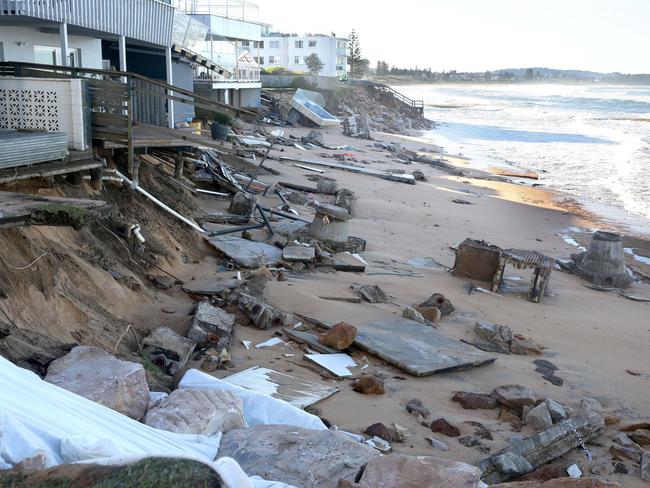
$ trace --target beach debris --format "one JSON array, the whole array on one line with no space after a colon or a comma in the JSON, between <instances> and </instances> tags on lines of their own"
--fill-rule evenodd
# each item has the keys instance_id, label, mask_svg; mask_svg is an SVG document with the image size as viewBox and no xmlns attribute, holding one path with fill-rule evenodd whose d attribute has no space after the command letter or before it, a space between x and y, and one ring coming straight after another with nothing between
<instances>
[{"instance_id":1,"label":"beach debris","mask_svg":"<svg viewBox=\"0 0 650 488\"><path fill-rule=\"evenodd\" d=\"M559 369L553 363L547 360L543 359L538 359L533 361L535 367L535 371L541 373L543 378L548 381L552 384L556 386L562 386L565 381L554 373Z\"/></svg>"},{"instance_id":2,"label":"beach debris","mask_svg":"<svg viewBox=\"0 0 650 488\"><path fill-rule=\"evenodd\" d=\"M154 364L156 365L166 373L173 376L177 371L185 366L196 346L195 342L178 334L166 326L159 326L146 337L143 341L143 352L147 354Z\"/></svg>"},{"instance_id":3,"label":"beach debris","mask_svg":"<svg viewBox=\"0 0 650 488\"><path fill-rule=\"evenodd\" d=\"M243 191L239 191L232 197L228 212L235 215L239 215L250 218L254 212L257 201L256 195Z\"/></svg>"},{"instance_id":4,"label":"beach debris","mask_svg":"<svg viewBox=\"0 0 650 488\"><path fill-rule=\"evenodd\" d=\"M430 413L429 409L426 408L421 400L417 398L411 400L407 403L406 408L409 413L413 413L415 412L419 414L424 418L429 417Z\"/></svg>"},{"instance_id":5,"label":"beach debris","mask_svg":"<svg viewBox=\"0 0 650 488\"><path fill-rule=\"evenodd\" d=\"M495 324L484 320L478 320L475 326L475 332L477 336L474 346L485 351L496 352L506 354L542 354L544 348L540 345L535 343L530 339L518 334L514 334L511 328L507 326L499 324Z\"/></svg>"},{"instance_id":6,"label":"beach debris","mask_svg":"<svg viewBox=\"0 0 650 488\"><path fill-rule=\"evenodd\" d=\"M349 369L357 367L357 364L352 357L343 353L338 353L334 354L306 354L304 357L322 367L338 377L348 377L354 375Z\"/></svg>"},{"instance_id":7,"label":"beach debris","mask_svg":"<svg viewBox=\"0 0 650 488\"><path fill-rule=\"evenodd\" d=\"M640 475L642 480L650 482L650 452L644 451L641 456L640 471Z\"/></svg>"},{"instance_id":8,"label":"beach debris","mask_svg":"<svg viewBox=\"0 0 650 488\"><path fill-rule=\"evenodd\" d=\"M497 471L505 475L513 477L519 477L533 470L533 466L523 457L513 452L505 452L505 453L493 456L491 461Z\"/></svg>"},{"instance_id":9,"label":"beach debris","mask_svg":"<svg viewBox=\"0 0 650 488\"><path fill-rule=\"evenodd\" d=\"M550 399L546 399L545 403L548 410L553 423L555 424L567 418L567 413L565 408L558 402L554 400Z\"/></svg>"},{"instance_id":10,"label":"beach debris","mask_svg":"<svg viewBox=\"0 0 650 488\"><path fill-rule=\"evenodd\" d=\"M440 433L449 437L456 437L460 436L460 430L456 427L450 424L446 419L442 418L438 418L431 423L431 430L436 433Z\"/></svg>"},{"instance_id":11,"label":"beach debris","mask_svg":"<svg viewBox=\"0 0 650 488\"><path fill-rule=\"evenodd\" d=\"M144 419L144 423L154 428L184 434L194 434L211 435L220 432L224 433L245 426L242 401L236 394L227 391L188 389L178 389L171 392L169 396L152 409L148 411Z\"/></svg>"},{"instance_id":12,"label":"beach debris","mask_svg":"<svg viewBox=\"0 0 650 488\"><path fill-rule=\"evenodd\" d=\"M44 380L59 387L105 406L135 420L140 420L144 415L149 403L149 389L144 368L141 364L120 360L99 348L91 346L76 346L67 354L51 362Z\"/></svg>"},{"instance_id":13,"label":"beach debris","mask_svg":"<svg viewBox=\"0 0 650 488\"><path fill-rule=\"evenodd\" d=\"M452 395L452 401L460 404L465 409L495 409L497 406L497 400L491 395L479 393L458 391Z\"/></svg>"},{"instance_id":14,"label":"beach debris","mask_svg":"<svg viewBox=\"0 0 650 488\"><path fill-rule=\"evenodd\" d=\"M432 436L425 436L425 440L434 448L443 451L448 451L449 448L447 444L442 441L439 440Z\"/></svg>"},{"instance_id":15,"label":"beach debris","mask_svg":"<svg viewBox=\"0 0 650 488\"><path fill-rule=\"evenodd\" d=\"M324 333L320 335L319 339L320 343L340 351L346 349L352 345L357 334L357 328L354 326L345 322L340 322L328 330Z\"/></svg>"},{"instance_id":16,"label":"beach debris","mask_svg":"<svg viewBox=\"0 0 650 488\"><path fill-rule=\"evenodd\" d=\"M537 400L535 394L527 387L520 385L504 385L494 389L491 395L495 398L498 404L503 405L520 413L523 412L524 407L529 407L535 405Z\"/></svg>"},{"instance_id":17,"label":"beach debris","mask_svg":"<svg viewBox=\"0 0 650 488\"><path fill-rule=\"evenodd\" d=\"M287 326L291 324L294 320L292 315L283 312L269 305L263 301L248 294L240 292L231 293L230 300L234 303L245 313L256 328L264 330L274 327Z\"/></svg>"},{"instance_id":18,"label":"beach debris","mask_svg":"<svg viewBox=\"0 0 650 488\"><path fill-rule=\"evenodd\" d=\"M632 277L626 272L624 251L621 235L609 232L598 231L593 234L591 243L586 251L580 254L570 256L574 259L576 271L579 275L597 285L611 286L618 288L628 288L632 282Z\"/></svg>"},{"instance_id":19,"label":"beach debris","mask_svg":"<svg viewBox=\"0 0 650 488\"><path fill-rule=\"evenodd\" d=\"M502 176L519 178L523 178L535 180L539 180L539 175L532 171L524 169L519 168L505 167L491 167L490 170L493 173Z\"/></svg>"},{"instance_id":20,"label":"beach debris","mask_svg":"<svg viewBox=\"0 0 650 488\"><path fill-rule=\"evenodd\" d=\"M371 139L370 131L369 127L368 114L365 112L359 115L353 115L346 117L342 120L343 130L343 134L349 137L353 137L363 139Z\"/></svg>"},{"instance_id":21,"label":"beach debris","mask_svg":"<svg viewBox=\"0 0 650 488\"><path fill-rule=\"evenodd\" d=\"M536 251L513 249L504 249L481 240L476 240L468 238L459 245L456 254L456 259L452 271L453 275L491 283L491 291L496 292L502 284L506 266L511 265L518 269L532 268L533 272L528 299L534 302L539 302L544 295L549 281L551 272L554 266L554 260Z\"/></svg>"},{"instance_id":22,"label":"beach debris","mask_svg":"<svg viewBox=\"0 0 650 488\"><path fill-rule=\"evenodd\" d=\"M643 448L630 439L626 434L620 433L613 438L614 444L610 446L609 451L614 460L630 460L636 463L641 463L644 450Z\"/></svg>"},{"instance_id":23,"label":"beach debris","mask_svg":"<svg viewBox=\"0 0 650 488\"><path fill-rule=\"evenodd\" d=\"M366 444L379 451L384 454L390 453L392 451L392 447L390 443L379 437L373 436L372 438L365 441L365 445ZM339 480L338 488L340 488L343 482Z\"/></svg>"},{"instance_id":24,"label":"beach debris","mask_svg":"<svg viewBox=\"0 0 650 488\"><path fill-rule=\"evenodd\" d=\"M480 462L481 478L486 484L494 484L504 482L522 473L522 468L516 475L511 472L510 463L503 464L504 454L517 461L517 466L523 468L524 464L520 462L519 458L525 459L530 465L530 471L556 458L577 447L581 447L590 459L591 454L587 449L585 443L593 439L602 433L605 428L603 418L598 412L581 410L573 417L563 421L531 436L515 442L510 446L487 458Z\"/></svg>"},{"instance_id":25,"label":"beach debris","mask_svg":"<svg viewBox=\"0 0 650 488\"><path fill-rule=\"evenodd\" d=\"M350 214L346 209L330 204L318 204L315 208L315 216L308 228L308 232L317 239L327 242L332 242L343 243L348 241L348 226L347 222L350 218Z\"/></svg>"},{"instance_id":26,"label":"beach debris","mask_svg":"<svg viewBox=\"0 0 650 488\"><path fill-rule=\"evenodd\" d=\"M259 349L264 348L271 347L277 345L281 345L279 344L285 345L286 343L277 337L274 337L262 342L255 345L255 348Z\"/></svg>"},{"instance_id":27,"label":"beach debris","mask_svg":"<svg viewBox=\"0 0 650 488\"><path fill-rule=\"evenodd\" d=\"M319 296L320 299L332 301L337 301L358 304L362 302L361 298L353 297L345 297L323 296Z\"/></svg>"},{"instance_id":28,"label":"beach debris","mask_svg":"<svg viewBox=\"0 0 650 488\"><path fill-rule=\"evenodd\" d=\"M283 260L290 262L313 262L315 258L315 250L313 247L301 246L286 246L282 251Z\"/></svg>"},{"instance_id":29,"label":"beach debris","mask_svg":"<svg viewBox=\"0 0 650 488\"><path fill-rule=\"evenodd\" d=\"M427 322L435 326L442 318L442 313L439 308L435 307L423 307L418 306L415 309Z\"/></svg>"},{"instance_id":30,"label":"beach debris","mask_svg":"<svg viewBox=\"0 0 650 488\"><path fill-rule=\"evenodd\" d=\"M235 289L245 283L241 280L234 278L232 279L215 279L195 280L189 281L183 284L182 289L184 291L191 294L209 296L220 295L223 291Z\"/></svg>"},{"instance_id":31,"label":"beach debris","mask_svg":"<svg viewBox=\"0 0 650 488\"><path fill-rule=\"evenodd\" d=\"M351 384L353 391L363 394L385 394L384 382L379 378L375 376L362 376L354 380Z\"/></svg>"},{"instance_id":32,"label":"beach debris","mask_svg":"<svg viewBox=\"0 0 650 488\"><path fill-rule=\"evenodd\" d=\"M357 254L355 254L345 251L333 255L330 261L323 264L334 269L337 271L352 272L364 272L368 264Z\"/></svg>"},{"instance_id":33,"label":"beach debris","mask_svg":"<svg viewBox=\"0 0 650 488\"><path fill-rule=\"evenodd\" d=\"M468 200L457 198L451 200L453 203L465 205L473 205L473 202L468 201Z\"/></svg>"},{"instance_id":34,"label":"beach debris","mask_svg":"<svg viewBox=\"0 0 650 488\"><path fill-rule=\"evenodd\" d=\"M222 236L212 237L206 238L208 243L230 259L239 265L246 268L257 268L263 265L271 265L282 259L282 251L276 247L263 242L256 242L234 236L227 236Z\"/></svg>"},{"instance_id":35,"label":"beach debris","mask_svg":"<svg viewBox=\"0 0 650 488\"><path fill-rule=\"evenodd\" d=\"M376 423L371 425L365 429L364 433L372 437L378 437L388 442L394 442L396 435L396 431L392 428L388 427L382 423Z\"/></svg>"},{"instance_id":36,"label":"beach debris","mask_svg":"<svg viewBox=\"0 0 650 488\"><path fill-rule=\"evenodd\" d=\"M356 440L342 432L330 430L314 430L288 425L260 425L247 428L233 430L223 435L220 443L218 457L230 457L236 460L248 476L256 475L298 487L335 487L339 479L353 481L360 469L371 459L380 455L375 449Z\"/></svg>"},{"instance_id":37,"label":"beach debris","mask_svg":"<svg viewBox=\"0 0 650 488\"><path fill-rule=\"evenodd\" d=\"M483 486L479 478L480 474L478 469L474 466L467 464L430 456L412 456L394 453L369 460L357 484L346 485L351 488L375 488L381 486L395 488L430 487L449 488L454 487L479 488Z\"/></svg>"},{"instance_id":38,"label":"beach debris","mask_svg":"<svg viewBox=\"0 0 650 488\"><path fill-rule=\"evenodd\" d=\"M454 307L450 300L443 295L439 293L434 293L424 301L418 305L417 310L422 311L419 309L426 308L436 308L440 311L442 316L447 316L454 312Z\"/></svg>"},{"instance_id":39,"label":"beach debris","mask_svg":"<svg viewBox=\"0 0 650 488\"><path fill-rule=\"evenodd\" d=\"M545 430L553 425L553 423L548 407L545 403L541 403L534 407L526 414L524 419L527 425L528 425L537 431Z\"/></svg>"},{"instance_id":40,"label":"beach debris","mask_svg":"<svg viewBox=\"0 0 650 488\"><path fill-rule=\"evenodd\" d=\"M253 391L274 397L298 408L303 409L335 394L341 390L337 387L296 377L289 374L258 366L250 368L223 378L225 382Z\"/></svg>"},{"instance_id":41,"label":"beach debris","mask_svg":"<svg viewBox=\"0 0 650 488\"><path fill-rule=\"evenodd\" d=\"M387 297L386 293L377 285L364 285L358 288L358 292L362 298L366 301L370 303L382 303L386 301Z\"/></svg>"},{"instance_id":42,"label":"beach debris","mask_svg":"<svg viewBox=\"0 0 650 488\"><path fill-rule=\"evenodd\" d=\"M347 210L351 216L355 216L355 206L357 198L355 193L348 189L341 189L336 192L336 195L333 204L339 207L343 208Z\"/></svg>"},{"instance_id":43,"label":"beach debris","mask_svg":"<svg viewBox=\"0 0 650 488\"><path fill-rule=\"evenodd\" d=\"M317 193L328 195L336 195L338 191L338 185L336 180L332 178L324 177L319 177L317 181L317 185L316 189Z\"/></svg>"},{"instance_id":44,"label":"beach debris","mask_svg":"<svg viewBox=\"0 0 650 488\"><path fill-rule=\"evenodd\" d=\"M232 336L232 330L235 319L235 316L226 312L222 309L214 306L208 302L199 302L196 311L188 332L187 337L201 346L211 344L219 350L229 349Z\"/></svg>"},{"instance_id":45,"label":"beach debris","mask_svg":"<svg viewBox=\"0 0 650 488\"><path fill-rule=\"evenodd\" d=\"M412 307L406 307L402 313L402 317L428 326L435 326L435 324L424 317L421 312Z\"/></svg>"},{"instance_id":46,"label":"beach debris","mask_svg":"<svg viewBox=\"0 0 650 488\"><path fill-rule=\"evenodd\" d=\"M318 334L307 331L300 331L293 329L285 328L281 331L287 336L293 340L307 345L311 348L322 353L331 354L335 354L339 352L338 350L320 343Z\"/></svg>"}]
</instances>

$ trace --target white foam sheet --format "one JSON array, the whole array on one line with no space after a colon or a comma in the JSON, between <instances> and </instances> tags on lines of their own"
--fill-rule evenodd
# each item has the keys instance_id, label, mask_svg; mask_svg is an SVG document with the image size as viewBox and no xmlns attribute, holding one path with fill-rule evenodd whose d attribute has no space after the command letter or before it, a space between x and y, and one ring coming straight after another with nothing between
<instances>
[{"instance_id":1,"label":"white foam sheet","mask_svg":"<svg viewBox=\"0 0 650 488\"><path fill-rule=\"evenodd\" d=\"M244 417L248 426L277 424L290 425L316 430L326 430L327 428L318 417L293 406L288 403L265 394L252 391L219 379L198 370L189 369L178 384L178 389L192 389L223 390L233 392L241 398L243 403Z\"/></svg>"},{"instance_id":2,"label":"white foam sheet","mask_svg":"<svg viewBox=\"0 0 650 488\"><path fill-rule=\"evenodd\" d=\"M167 457L192 459L205 463L221 475L229 488L293 488L288 484L266 481L254 476L249 479L233 459L223 458L213 462L217 454L221 435L210 436L178 434L152 428L85 398L41 380L36 374L17 366L0 356L0 469L8 469L23 460L40 453L45 454L47 467L63 463L103 461L103 464L124 464L125 459L140 459L148 457Z\"/></svg>"}]
</instances>

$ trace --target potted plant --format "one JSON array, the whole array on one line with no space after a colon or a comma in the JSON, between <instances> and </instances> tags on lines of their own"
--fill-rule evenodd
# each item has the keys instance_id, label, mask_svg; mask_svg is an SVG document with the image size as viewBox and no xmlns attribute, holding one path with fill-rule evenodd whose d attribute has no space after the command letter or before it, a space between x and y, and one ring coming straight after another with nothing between
<instances>
[{"instance_id":1,"label":"potted plant","mask_svg":"<svg viewBox=\"0 0 650 488\"><path fill-rule=\"evenodd\" d=\"M229 134L233 121L230 115L222 112L215 112L212 122L211 131L212 139L217 140L226 140Z\"/></svg>"}]
</instances>

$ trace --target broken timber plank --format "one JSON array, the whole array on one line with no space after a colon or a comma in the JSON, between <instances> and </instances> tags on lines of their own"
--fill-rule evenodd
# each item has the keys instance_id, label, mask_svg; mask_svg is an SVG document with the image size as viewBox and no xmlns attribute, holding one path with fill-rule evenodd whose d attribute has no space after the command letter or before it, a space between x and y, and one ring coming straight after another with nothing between
<instances>
[{"instance_id":1,"label":"broken timber plank","mask_svg":"<svg viewBox=\"0 0 650 488\"><path fill-rule=\"evenodd\" d=\"M414 175L404 174L396 174L385 171L366 168L346 164L308 159L302 159L287 157L279 157L279 161L291 161L313 165L320 166L372 176L391 181L399 182L414 185L416 181Z\"/></svg>"}]
</instances>

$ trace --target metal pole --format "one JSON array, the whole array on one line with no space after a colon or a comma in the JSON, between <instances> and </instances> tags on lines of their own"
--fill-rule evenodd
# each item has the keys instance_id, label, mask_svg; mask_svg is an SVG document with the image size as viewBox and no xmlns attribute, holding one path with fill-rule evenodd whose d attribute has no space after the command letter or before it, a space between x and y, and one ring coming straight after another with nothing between
<instances>
[{"instance_id":1,"label":"metal pole","mask_svg":"<svg viewBox=\"0 0 650 488\"><path fill-rule=\"evenodd\" d=\"M68 57L69 44L67 28L67 23L63 23L59 24L60 43L61 53L61 66L69 66Z\"/></svg>"},{"instance_id":2,"label":"metal pole","mask_svg":"<svg viewBox=\"0 0 650 488\"><path fill-rule=\"evenodd\" d=\"M172 58L171 47L166 47L165 50L166 77L166 81L168 85L173 85ZM174 108L174 101L168 98L168 127L173 129L175 121ZM173 96L173 91L169 90L168 93L169 96Z\"/></svg>"},{"instance_id":3,"label":"metal pole","mask_svg":"<svg viewBox=\"0 0 650 488\"><path fill-rule=\"evenodd\" d=\"M121 35L118 40L119 52L119 70L124 72L127 71L126 50L126 43L125 36Z\"/></svg>"}]
</instances>

